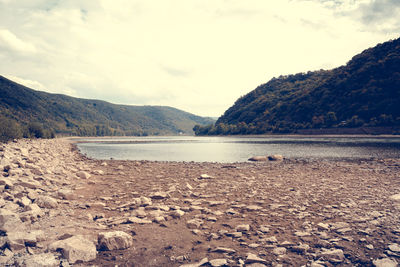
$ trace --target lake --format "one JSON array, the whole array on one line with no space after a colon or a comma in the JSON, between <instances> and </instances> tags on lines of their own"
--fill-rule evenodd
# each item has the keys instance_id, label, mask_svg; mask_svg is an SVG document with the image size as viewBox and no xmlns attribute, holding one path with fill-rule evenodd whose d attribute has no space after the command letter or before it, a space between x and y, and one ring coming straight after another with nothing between
<instances>
[{"instance_id":1,"label":"lake","mask_svg":"<svg viewBox=\"0 0 400 267\"><path fill-rule=\"evenodd\" d=\"M91 158L100 159L136 160L171 161L220 162L224 163L237 162L246 162L251 156L280 154L287 158L300 159L339 159L396 158L400 158L400 137L321 137L287 136L238 137L215 137L170 136L166 137L118 137L96 138L76 138L78 148L81 152Z\"/></svg>"}]
</instances>

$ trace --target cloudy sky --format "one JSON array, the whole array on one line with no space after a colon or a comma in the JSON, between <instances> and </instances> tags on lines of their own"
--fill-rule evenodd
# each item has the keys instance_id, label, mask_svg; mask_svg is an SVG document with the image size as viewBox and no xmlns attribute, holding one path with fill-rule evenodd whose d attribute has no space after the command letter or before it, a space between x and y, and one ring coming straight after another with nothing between
<instances>
[{"instance_id":1,"label":"cloudy sky","mask_svg":"<svg viewBox=\"0 0 400 267\"><path fill-rule=\"evenodd\" d=\"M345 64L354 55L379 43L399 37L400 29L400 0L394 0L68 0L0 0L0 74L35 89L85 98L100 99L115 103L139 105L168 105L203 116L219 116L240 97L273 77L312 70L329 69Z\"/></svg>"}]
</instances>

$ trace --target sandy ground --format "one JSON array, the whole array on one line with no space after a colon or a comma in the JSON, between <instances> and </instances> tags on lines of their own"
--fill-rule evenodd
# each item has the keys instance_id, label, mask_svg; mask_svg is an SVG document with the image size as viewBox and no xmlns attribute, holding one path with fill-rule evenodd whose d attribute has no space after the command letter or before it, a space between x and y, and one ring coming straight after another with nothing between
<instances>
[{"instance_id":1,"label":"sandy ground","mask_svg":"<svg viewBox=\"0 0 400 267\"><path fill-rule=\"evenodd\" d=\"M210 266L396 266L400 259L400 173L400 159L342 160L329 161L317 160L290 160L232 164L101 160L89 159L79 154L72 144L65 140L48 141L17 143L3 147L3 158L17 157L23 163L16 169L22 169L21 177L27 168L24 162L49 167L41 174L32 174L31 178L41 182L42 187L34 189L38 194L50 196L57 200L57 207L41 209L46 213L28 226L30 230L46 230L46 238L18 253L13 251L13 261L24 254L47 253L52 242L80 234L97 245L97 233L120 230L132 236L133 244L127 249L103 251L97 246L97 257L88 261L78 261L70 265L81 266ZM3 203L10 201L4 194L12 195L12 202L17 203L17 197L12 190L3 187ZM4 179L18 180L18 176L11 171L3 173ZM15 213L21 212L18 207L2 205L3 210L14 208ZM57 251L52 251L58 261L65 256ZM27 149L27 155L18 152L21 146ZM88 173L88 177L77 177L78 172ZM68 190L68 195L59 194L60 190ZM38 153L34 153L34 145L40 148ZM3 245L3 252L10 249ZM47 158L42 161L43 153ZM51 176L52 182L46 182Z\"/></svg>"}]
</instances>

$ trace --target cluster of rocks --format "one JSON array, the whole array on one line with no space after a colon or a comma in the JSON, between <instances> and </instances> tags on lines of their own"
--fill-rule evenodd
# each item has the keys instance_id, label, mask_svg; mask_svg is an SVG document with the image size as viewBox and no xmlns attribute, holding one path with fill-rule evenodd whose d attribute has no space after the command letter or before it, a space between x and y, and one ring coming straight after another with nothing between
<instances>
[{"instance_id":1,"label":"cluster of rocks","mask_svg":"<svg viewBox=\"0 0 400 267\"><path fill-rule=\"evenodd\" d=\"M81 179L87 179L91 176L88 171L89 167L84 164L77 153L71 153L71 144L64 140L21 140L0 146L0 189L1 193L0 204L0 265L5 266L67 266L71 264L90 261L96 259L97 251L127 249L133 245L132 235L119 231L86 231L79 235L80 229L68 229L71 225L66 225L60 213L67 212L68 207L75 198L74 189ZM90 223L85 221L84 226L90 228ZM65 233L62 228L66 228Z\"/></svg>"},{"instance_id":2,"label":"cluster of rocks","mask_svg":"<svg viewBox=\"0 0 400 267\"><path fill-rule=\"evenodd\" d=\"M400 176L400 159L357 161L304 161L275 159L257 163L239 163L235 164L98 160L83 158L67 140L22 140L15 143L10 143L0 148L0 169L4 170L0 182L2 194L0 201L0 265L63 266L78 264L103 266L114 265L161 266L314 266L369 266L386 267L397 266L400 258Z\"/></svg>"}]
</instances>

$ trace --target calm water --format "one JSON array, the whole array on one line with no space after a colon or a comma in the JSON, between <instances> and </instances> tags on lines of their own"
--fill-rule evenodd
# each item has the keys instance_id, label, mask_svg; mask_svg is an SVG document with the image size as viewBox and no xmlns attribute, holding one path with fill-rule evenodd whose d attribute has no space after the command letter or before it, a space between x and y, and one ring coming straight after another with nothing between
<instances>
[{"instance_id":1,"label":"calm water","mask_svg":"<svg viewBox=\"0 0 400 267\"><path fill-rule=\"evenodd\" d=\"M322 159L345 158L400 158L400 137L292 137L285 136L275 137L182 137L141 137L107 138L97 138L75 139L84 143L78 143L78 147L82 153L92 158L101 159L119 159L165 161L225 162L242 162L253 156L262 155L281 154L288 158L318 158Z\"/></svg>"}]
</instances>

